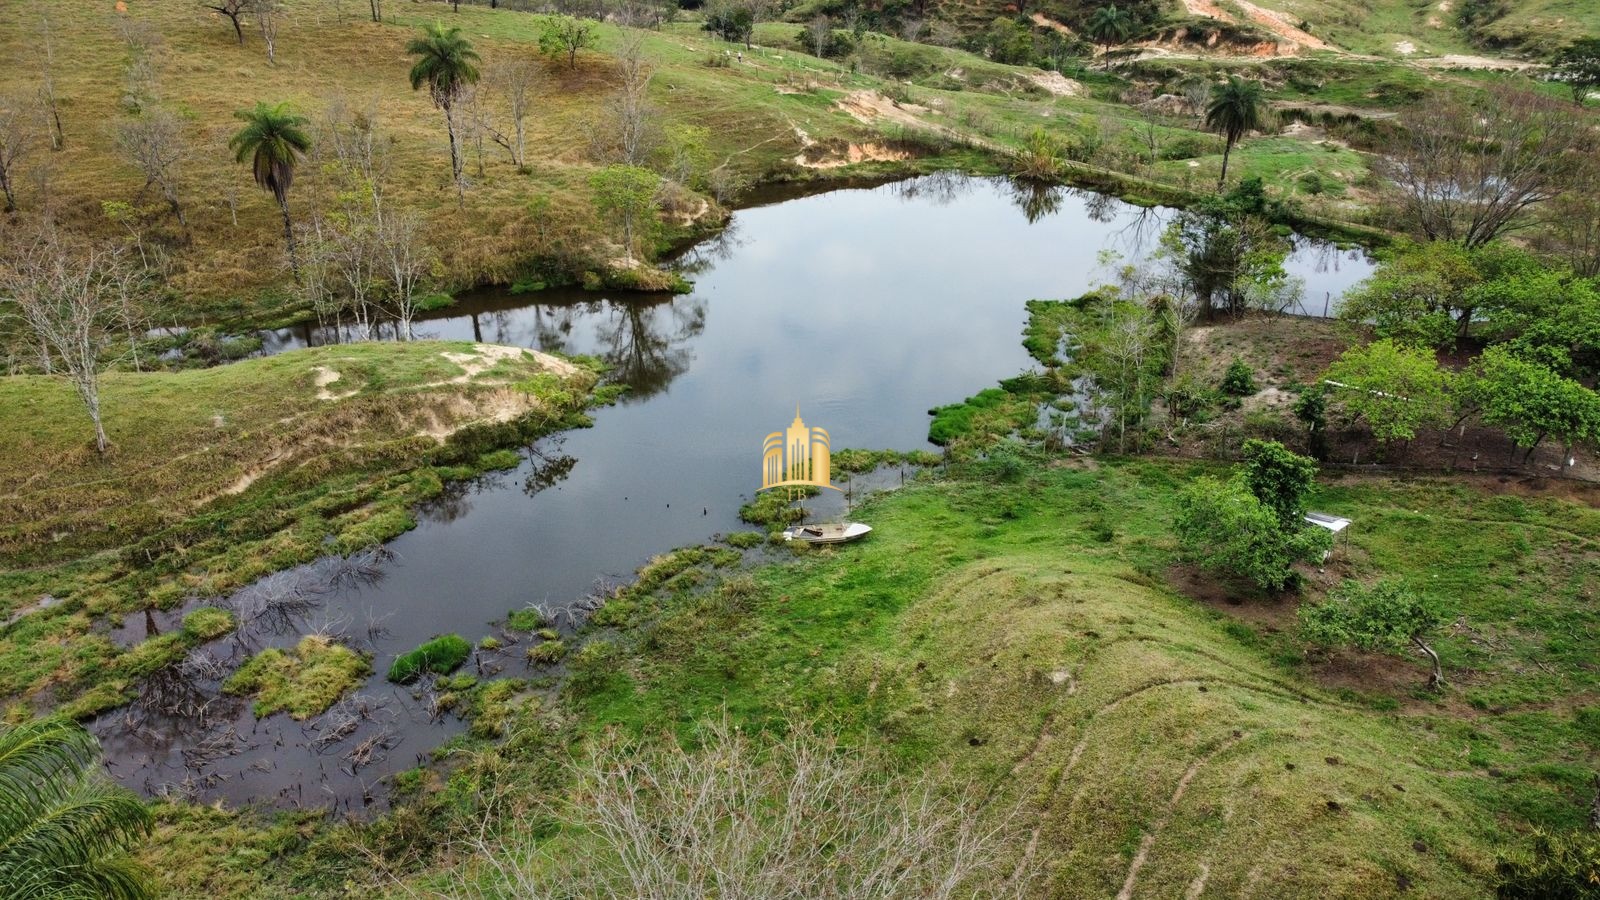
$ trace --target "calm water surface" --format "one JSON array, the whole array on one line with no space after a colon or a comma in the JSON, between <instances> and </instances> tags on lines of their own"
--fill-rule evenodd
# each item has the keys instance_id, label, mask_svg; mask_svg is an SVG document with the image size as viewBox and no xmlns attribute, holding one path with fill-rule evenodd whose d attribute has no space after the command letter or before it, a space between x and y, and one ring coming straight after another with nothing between
<instances>
[{"instance_id":1,"label":"calm water surface","mask_svg":"<svg viewBox=\"0 0 1600 900\"><path fill-rule=\"evenodd\" d=\"M834 447L926 448L927 409L960 399L1030 366L1020 343L1026 299L1074 297L1105 276L1103 250L1133 259L1153 249L1167 212L1143 210L1092 194L1060 193L1052 213L1000 181L936 176L870 189L844 190L742 210L726 235L690 249L682 260L696 286L691 295L667 298L611 298L593 293L477 294L416 328L419 337L478 340L605 358L631 390L618 405L594 412L595 426L538 443L519 469L461 486L418 512L418 527L390 543L392 559L352 572L310 566L279 578L300 578L311 605L293 621L216 650L218 656L289 643L310 627L342 632L373 650L376 673L364 690L371 707L348 737L318 740L335 724L277 716L258 722L239 700L215 699L206 723L119 711L97 723L116 777L149 793L178 784L205 798L357 807L383 793L373 785L461 729L452 717L430 718L421 702L381 680L394 655L444 631L474 639L495 632L488 623L532 602L566 608L607 580L621 580L654 554L739 528L736 511L758 486L761 439L790 423L797 405L808 423L829 429ZM1306 305L1313 314L1371 271L1364 256L1305 241L1289 267L1306 282ZM333 339L311 328L267 334L268 353ZM486 659L489 672L530 674L519 656ZM125 626L128 641L145 636L143 616Z\"/></svg>"}]
</instances>

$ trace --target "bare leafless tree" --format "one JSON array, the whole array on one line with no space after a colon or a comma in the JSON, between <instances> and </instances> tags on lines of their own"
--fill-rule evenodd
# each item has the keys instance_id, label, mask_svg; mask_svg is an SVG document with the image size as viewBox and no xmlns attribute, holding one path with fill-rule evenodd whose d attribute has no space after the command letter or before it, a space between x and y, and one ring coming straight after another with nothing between
<instances>
[{"instance_id":1,"label":"bare leafless tree","mask_svg":"<svg viewBox=\"0 0 1600 900\"><path fill-rule=\"evenodd\" d=\"M14 248L0 260L0 307L9 315L19 316L36 339L53 354L59 373L73 384L93 424L97 450L103 454L109 446L102 419L99 378L118 333L133 328L142 275L123 258L121 250L74 245L52 232L43 232L25 246Z\"/></svg>"},{"instance_id":2,"label":"bare leafless tree","mask_svg":"<svg viewBox=\"0 0 1600 900\"><path fill-rule=\"evenodd\" d=\"M401 340L411 340L412 324L418 309L419 287L428 274L433 253L423 240L421 218L410 210L395 210L383 218L374 234L379 265L391 307L398 323L397 330Z\"/></svg>"},{"instance_id":3,"label":"bare leafless tree","mask_svg":"<svg viewBox=\"0 0 1600 900\"><path fill-rule=\"evenodd\" d=\"M1600 148L1591 148L1576 155L1576 164L1564 189L1546 207L1545 226L1535 240L1541 249L1566 259L1576 273L1585 277L1600 277L1600 155Z\"/></svg>"},{"instance_id":4,"label":"bare leafless tree","mask_svg":"<svg viewBox=\"0 0 1600 900\"><path fill-rule=\"evenodd\" d=\"M639 745L607 740L573 768L574 787L567 801L543 809L562 825L567 839L560 851L543 842L528 815L497 832L487 825L466 842L471 862L443 893L456 898L496 897L551 898L562 896L920 898L1021 896L1031 884L1030 872L1009 881L998 860L1015 832L1006 817L980 813L976 803L947 793L933 775L909 780L886 775L874 757L844 749L836 739L800 724L780 738L751 738L726 721L708 724L700 747L690 753L671 742ZM493 798L482 806L504 818L517 796Z\"/></svg>"},{"instance_id":5,"label":"bare leafless tree","mask_svg":"<svg viewBox=\"0 0 1600 900\"><path fill-rule=\"evenodd\" d=\"M250 0L256 18L258 29L263 39L269 63L275 65L276 61L275 52L279 27L284 10L280 0Z\"/></svg>"},{"instance_id":6,"label":"bare leafless tree","mask_svg":"<svg viewBox=\"0 0 1600 900\"><path fill-rule=\"evenodd\" d=\"M342 194L351 194L361 202L370 205L373 217L382 220L384 193L392 161L393 137L382 132L377 103L374 97L358 107L341 95L335 95L330 101L320 126L315 152L331 152Z\"/></svg>"},{"instance_id":7,"label":"bare leafless tree","mask_svg":"<svg viewBox=\"0 0 1600 900\"><path fill-rule=\"evenodd\" d=\"M52 152L64 149L64 134L54 79L54 52L53 29L48 6L41 4L38 51L40 70L39 99L51 124L50 135Z\"/></svg>"},{"instance_id":8,"label":"bare leafless tree","mask_svg":"<svg viewBox=\"0 0 1600 900\"><path fill-rule=\"evenodd\" d=\"M382 22L382 0L369 0L371 16L371 20L376 23Z\"/></svg>"},{"instance_id":9,"label":"bare leafless tree","mask_svg":"<svg viewBox=\"0 0 1600 900\"><path fill-rule=\"evenodd\" d=\"M659 139L658 111L648 98L649 88L654 76L654 69L644 49L644 32L633 31L626 34L616 57L618 85L609 106L611 129L609 153L603 155L627 165L643 165Z\"/></svg>"},{"instance_id":10,"label":"bare leafless tree","mask_svg":"<svg viewBox=\"0 0 1600 900\"><path fill-rule=\"evenodd\" d=\"M18 96L0 96L0 190L5 202L5 213L17 210L16 181L19 174L19 165L34 149L38 132L38 113L31 103Z\"/></svg>"},{"instance_id":11,"label":"bare leafless tree","mask_svg":"<svg viewBox=\"0 0 1600 900\"><path fill-rule=\"evenodd\" d=\"M1470 247L1480 246L1529 221L1522 213L1556 195L1572 165L1574 153L1585 137L1583 126L1564 104L1533 92L1506 85L1494 85L1476 102L1441 99L1420 106L1404 120L1405 128L1388 154L1380 156L1375 169L1394 185L1396 202L1408 225L1425 239L1459 241Z\"/></svg>"},{"instance_id":12,"label":"bare leafless tree","mask_svg":"<svg viewBox=\"0 0 1600 900\"><path fill-rule=\"evenodd\" d=\"M525 168L525 141L527 116L531 107L540 71L532 62L520 58L493 64L490 68L485 83L506 115L506 128L499 128L492 119L484 123L485 130L491 139L507 151L514 166L521 170Z\"/></svg>"},{"instance_id":13,"label":"bare leafless tree","mask_svg":"<svg viewBox=\"0 0 1600 900\"><path fill-rule=\"evenodd\" d=\"M157 66L163 46L163 39L159 31L147 21L119 15L115 21L117 32L126 50L123 73L124 81L123 105L131 112L137 112L156 101L160 92L159 78Z\"/></svg>"},{"instance_id":14,"label":"bare leafless tree","mask_svg":"<svg viewBox=\"0 0 1600 900\"><path fill-rule=\"evenodd\" d=\"M180 197L180 181L183 163L189 156L190 146L180 118L165 109L150 109L123 123L117 128L117 139L119 146L147 178L140 192L140 196L153 187L158 190L182 228L188 230L188 219Z\"/></svg>"},{"instance_id":15,"label":"bare leafless tree","mask_svg":"<svg viewBox=\"0 0 1600 900\"><path fill-rule=\"evenodd\" d=\"M203 8L211 10L227 18L235 31L237 42L241 47L244 43L244 35L242 25L242 18L250 8L252 0L200 0L200 4Z\"/></svg>"},{"instance_id":16,"label":"bare leafless tree","mask_svg":"<svg viewBox=\"0 0 1600 900\"><path fill-rule=\"evenodd\" d=\"M1197 121L1203 121L1210 103L1213 85L1212 80L1201 77L1197 77L1184 82L1181 87L1183 97L1189 113L1195 117Z\"/></svg>"},{"instance_id":17,"label":"bare leafless tree","mask_svg":"<svg viewBox=\"0 0 1600 900\"><path fill-rule=\"evenodd\" d=\"M827 15L818 15L809 22L806 28L806 32L811 51L814 56L821 58L825 56L831 40L833 31L833 23Z\"/></svg>"}]
</instances>

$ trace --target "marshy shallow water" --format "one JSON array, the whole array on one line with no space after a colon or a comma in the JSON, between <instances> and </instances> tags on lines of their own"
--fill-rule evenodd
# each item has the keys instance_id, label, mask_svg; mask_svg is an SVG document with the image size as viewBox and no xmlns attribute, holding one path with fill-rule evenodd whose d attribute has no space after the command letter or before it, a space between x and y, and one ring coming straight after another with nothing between
<instances>
[{"instance_id":1,"label":"marshy shallow water","mask_svg":"<svg viewBox=\"0 0 1600 900\"><path fill-rule=\"evenodd\" d=\"M1027 299L1074 297L1107 276L1102 251L1132 259L1154 250L1169 211L1139 209L1104 196L1064 190L1043 199L997 179L931 176L874 188L839 190L741 210L726 233L689 249L680 260L696 289L679 297L613 297L585 292L477 293L414 328L418 337L474 340L601 357L631 389L617 405L594 411L595 426L538 442L518 468L455 486L417 511L418 526L369 558L324 561L276 575L227 599L249 627L210 646L181 684L151 686L177 716L132 705L95 722L113 777L145 793L176 791L198 799L356 809L383 802L383 778L411 767L464 726L382 679L394 656L439 633L458 632L470 640L496 633L489 623L531 603L568 610L606 581L622 581L652 555L738 529L737 510L759 486L762 439L801 413L809 424L829 429L833 447L925 449L929 408L959 400L1031 366L1020 342ZM256 721L246 700L218 695L221 674L261 646L288 646L313 629L337 634L374 654L374 674L354 698L305 723L280 714ZM1289 268L1306 282L1306 312L1321 314L1372 268L1362 253L1302 240ZM309 327L264 334L265 353L330 341L339 335ZM174 624L175 617L140 613L113 633L125 645ZM468 663L492 674L538 676L513 649ZM821 519L840 514L843 500L830 495L813 506Z\"/></svg>"}]
</instances>

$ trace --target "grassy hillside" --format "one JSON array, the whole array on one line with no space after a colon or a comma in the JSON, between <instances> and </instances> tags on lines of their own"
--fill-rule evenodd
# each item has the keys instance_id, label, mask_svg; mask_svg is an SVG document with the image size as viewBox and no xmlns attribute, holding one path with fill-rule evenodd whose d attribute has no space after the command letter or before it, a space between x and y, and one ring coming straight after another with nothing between
<instances>
[{"instance_id":1,"label":"grassy hillside","mask_svg":"<svg viewBox=\"0 0 1600 900\"><path fill-rule=\"evenodd\" d=\"M1512 0L1498 3L1484 0L1272 0L1258 5L1285 13L1293 20L1308 22L1311 32L1355 52L1393 57L1480 53L1488 50L1535 57L1546 56L1578 37L1600 34L1600 9L1582 0Z\"/></svg>"},{"instance_id":2,"label":"grassy hillside","mask_svg":"<svg viewBox=\"0 0 1600 900\"><path fill-rule=\"evenodd\" d=\"M355 5L288 0L272 65L259 36L248 30L241 48L226 21L193 4L134 2L123 12L61 0L0 0L0 53L17 62L0 74L0 96L29 104L47 75L60 104L64 149L50 153L40 131L16 169L24 220L49 208L59 221L109 240L141 241L168 254L170 297L156 315L158 322L279 318L299 304L287 277L277 210L225 148L237 111L260 101L287 101L311 120L319 149L301 166L289 198L292 213L301 224L334 210L337 186L327 172L322 122L333 107L373 112L388 156L388 203L424 213L442 288L555 274L572 278L614 256L616 235L594 212L588 179L600 163L590 149L618 83L613 57L625 32L602 23L599 50L579 52L575 69L536 54L542 16L470 5L453 14L443 4L392 4L388 22L367 22ZM813 178L922 170L940 166L989 167L1037 127L1075 143L1092 134L1099 150L1079 176L1152 199L1180 200L1220 163L1220 142L1193 133L1197 123L1180 117L1157 123L1169 148L1182 145L1177 167L1146 171L1139 114L1115 101L1126 84L1116 77L1084 71L1082 83L1045 79L1038 70L999 65L971 54L873 35L847 60L821 60L799 53L798 25L772 24L758 28L758 47L730 65L708 65L734 49L686 23L643 35L643 50L656 72L649 96L659 111L660 148L651 165L677 172L688 188L707 195L713 168L745 180ZM527 171L517 171L494 143L486 141L482 174L470 145L465 208L454 204L443 117L424 93L409 90L405 45L419 27L438 18L460 26L482 55L485 71L511 60L537 61L540 73L529 120ZM185 233L116 142L117 128L146 112L162 109L180 116L185 151L178 165L180 193L192 226ZM665 237L714 226L716 206L684 194L673 201ZM1312 154L1302 161L1336 181L1359 182L1361 166ZM1309 198L1325 214L1348 219L1362 204ZM1235 172L1252 174L1258 155L1247 144L1235 158ZM102 205L132 202L133 219L112 221ZM1260 169L1280 191L1296 192L1271 162Z\"/></svg>"},{"instance_id":3,"label":"grassy hillside","mask_svg":"<svg viewBox=\"0 0 1600 900\"><path fill-rule=\"evenodd\" d=\"M468 343L414 342L332 346L179 373L110 373L103 378L102 403L112 448L104 459L95 453L87 419L67 382L40 376L13 376L0 381L0 417L10 424L0 436L0 495L6 497L0 526L0 696L43 706L63 702L79 714L118 703L146 667L187 647L135 648L123 654L93 627L97 617L177 604L189 596L207 596L327 552L352 552L392 537L412 526L411 506L441 489L441 480L517 462L516 453L500 449L529 434L579 423L596 377L591 369L531 351Z\"/></svg>"},{"instance_id":4,"label":"grassy hillside","mask_svg":"<svg viewBox=\"0 0 1600 900\"><path fill-rule=\"evenodd\" d=\"M1494 496L1474 487L1352 479L1325 485L1315 504L1356 518L1355 542L1325 571L1311 573L1310 600L1341 577L1397 576L1457 603L1460 619L1442 643L1453 691L1439 698L1424 691L1425 670L1417 660L1372 654L1308 655L1288 630L1296 600L1252 597L1202 579L1203 592L1176 561L1169 528L1176 489L1205 466L1105 462L1028 467L1012 481L980 467L873 502L857 514L876 528L867 541L725 579L713 589L692 569L606 612L624 630L569 687L587 732L619 725L648 735L672 728L692 743L699 723L727 712L744 727L780 727L793 717L822 719L862 742L886 742L910 769L949 767L956 780L976 784L994 815L1015 809L1024 835L1007 866L1037 867L1036 895L1166 897L1201 889L1219 896L1387 896L1410 889L1438 898L1484 895L1496 849L1532 823L1570 828L1586 815L1588 767L1600 761L1599 700L1585 657L1596 652L1590 596L1600 587L1600 517L1579 502Z\"/></svg>"}]
</instances>

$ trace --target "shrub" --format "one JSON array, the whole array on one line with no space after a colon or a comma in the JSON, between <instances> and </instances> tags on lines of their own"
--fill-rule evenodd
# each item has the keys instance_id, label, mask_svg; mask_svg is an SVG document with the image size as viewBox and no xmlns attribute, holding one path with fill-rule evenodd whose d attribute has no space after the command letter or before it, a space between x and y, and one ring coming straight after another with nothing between
<instances>
[{"instance_id":1,"label":"shrub","mask_svg":"<svg viewBox=\"0 0 1600 900\"><path fill-rule=\"evenodd\" d=\"M210 641L233 630L234 626L233 616L229 611L216 607L201 607L186 615L182 622L182 630L193 639L199 641Z\"/></svg>"},{"instance_id":2,"label":"shrub","mask_svg":"<svg viewBox=\"0 0 1600 900\"><path fill-rule=\"evenodd\" d=\"M1298 527L1304 515L1306 497L1314 486L1318 467L1312 459L1290 452L1281 443L1247 439L1243 446L1244 463L1242 469L1244 482L1253 495L1264 505L1273 510L1285 527Z\"/></svg>"},{"instance_id":3,"label":"shrub","mask_svg":"<svg viewBox=\"0 0 1600 900\"><path fill-rule=\"evenodd\" d=\"M295 720L304 720L325 711L342 695L356 686L370 671L367 659L355 651L318 634L303 637L291 652L272 647L251 658L225 681L221 689L228 694L254 696L253 713L258 719L279 711L287 711Z\"/></svg>"},{"instance_id":4,"label":"shrub","mask_svg":"<svg viewBox=\"0 0 1600 900\"><path fill-rule=\"evenodd\" d=\"M570 665L571 675L569 687L579 696L597 693L605 687L616 672L617 647L607 640L594 640L585 644L575 655Z\"/></svg>"},{"instance_id":5,"label":"shrub","mask_svg":"<svg viewBox=\"0 0 1600 900\"><path fill-rule=\"evenodd\" d=\"M387 679L392 682L402 684L410 683L423 673L448 674L460 667L471 653L471 644L458 634L447 634L435 638L396 658L388 671Z\"/></svg>"},{"instance_id":6,"label":"shrub","mask_svg":"<svg viewBox=\"0 0 1600 900\"><path fill-rule=\"evenodd\" d=\"M1240 358L1235 357L1226 371L1220 384L1221 391L1225 394L1236 397L1245 397L1253 395L1259 390L1255 382L1252 368Z\"/></svg>"},{"instance_id":7,"label":"shrub","mask_svg":"<svg viewBox=\"0 0 1600 900\"><path fill-rule=\"evenodd\" d=\"M529 648L526 652L527 659L531 663L541 665L553 664L560 661L567 653L567 645L562 640L548 640Z\"/></svg>"},{"instance_id":8,"label":"shrub","mask_svg":"<svg viewBox=\"0 0 1600 900\"><path fill-rule=\"evenodd\" d=\"M1003 849L1018 842L1020 830L1008 822L996 827L988 825L975 798L952 793L933 773L898 777L890 761L852 749L844 742L796 723L779 722L772 728L743 731L725 721L702 727L689 748L670 740L641 744L604 736L573 766L575 802L547 805L553 815L520 817L478 850L475 861L458 869L445 892L449 896L712 897L855 896L874 895L934 898L958 894L952 887L995 885L1011 875ZM668 840L678 851L672 865L628 866L632 860L660 858ZM557 830L583 852L552 852L549 832ZM1019 880L1032 878L1034 866L1025 862ZM965 895L985 895L976 886Z\"/></svg>"},{"instance_id":9,"label":"shrub","mask_svg":"<svg viewBox=\"0 0 1600 900\"><path fill-rule=\"evenodd\" d=\"M765 536L758 532L748 531L741 531L729 535L724 539L730 546L740 549L750 549L762 543Z\"/></svg>"},{"instance_id":10,"label":"shrub","mask_svg":"<svg viewBox=\"0 0 1600 900\"><path fill-rule=\"evenodd\" d=\"M1197 479L1179 495L1176 529L1185 555L1207 570L1244 579L1265 590L1282 591L1295 582L1294 562L1318 559L1331 545L1331 533L1316 527L1284 526L1276 512L1252 494L1242 477L1225 482L1207 476Z\"/></svg>"},{"instance_id":11,"label":"shrub","mask_svg":"<svg viewBox=\"0 0 1600 900\"><path fill-rule=\"evenodd\" d=\"M511 611L507 618L507 629L518 631L534 631L548 625L548 618L542 610L534 607L526 607L521 609Z\"/></svg>"},{"instance_id":12,"label":"shrub","mask_svg":"<svg viewBox=\"0 0 1600 900\"><path fill-rule=\"evenodd\" d=\"M1398 582L1384 581L1369 586L1347 580L1323 602L1301 608L1299 615L1302 636L1308 641L1325 646L1351 646L1366 650L1397 651L1411 646L1426 655L1432 664L1429 687L1437 690L1444 684L1439 656L1431 645L1432 635L1446 619L1439 605L1429 597L1416 594Z\"/></svg>"},{"instance_id":13,"label":"shrub","mask_svg":"<svg viewBox=\"0 0 1600 900\"><path fill-rule=\"evenodd\" d=\"M1561 833L1536 829L1527 845L1502 852L1496 866L1496 895L1503 900L1572 900L1595 897L1600 879L1600 833Z\"/></svg>"},{"instance_id":14,"label":"shrub","mask_svg":"<svg viewBox=\"0 0 1600 900\"><path fill-rule=\"evenodd\" d=\"M1047 182L1059 179L1065 171L1068 163L1068 149L1063 142L1042 128L1036 127L1025 140L1022 147L1013 154L1009 167L1012 175L1021 178Z\"/></svg>"}]
</instances>

